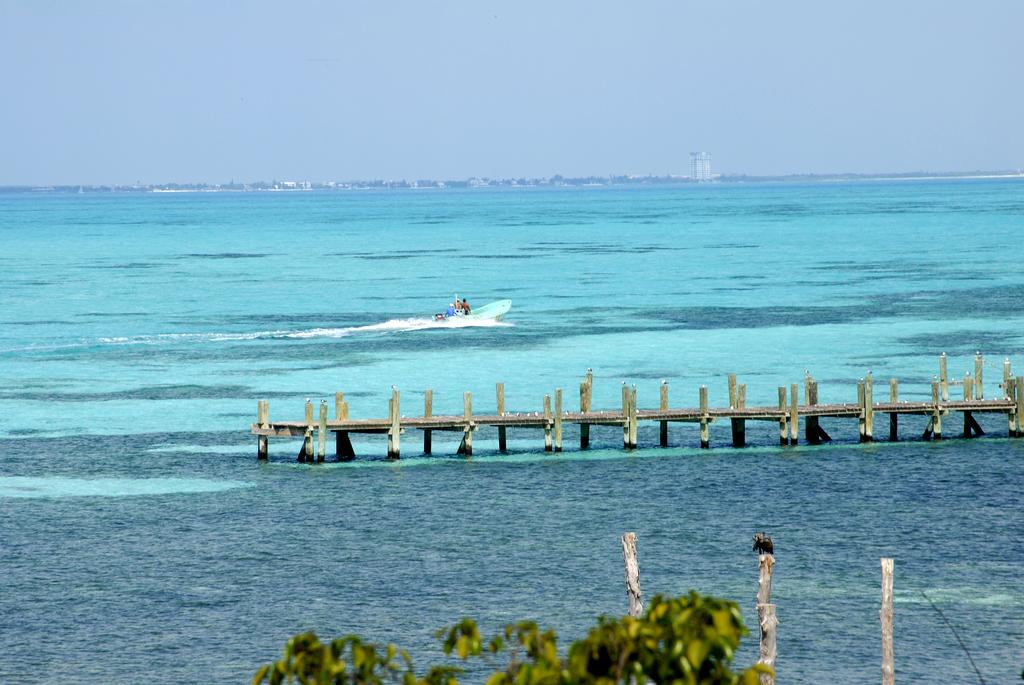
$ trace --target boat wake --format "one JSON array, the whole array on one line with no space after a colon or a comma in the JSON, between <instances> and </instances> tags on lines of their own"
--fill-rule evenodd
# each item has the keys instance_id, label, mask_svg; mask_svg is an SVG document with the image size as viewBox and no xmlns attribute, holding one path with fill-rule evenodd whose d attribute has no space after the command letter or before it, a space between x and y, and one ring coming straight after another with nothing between
<instances>
[{"instance_id":1,"label":"boat wake","mask_svg":"<svg viewBox=\"0 0 1024 685\"><path fill-rule=\"evenodd\" d=\"M514 324L493 320L486 320L453 318L441 320L430 318L402 318L362 326L329 328L323 327L301 330L286 330L243 332L183 333L163 334L123 337L103 337L98 339L99 343L108 345L159 344L170 344L184 342L228 342L262 340L339 338L368 333L403 333L428 330L472 328L491 328L510 327Z\"/></svg>"}]
</instances>

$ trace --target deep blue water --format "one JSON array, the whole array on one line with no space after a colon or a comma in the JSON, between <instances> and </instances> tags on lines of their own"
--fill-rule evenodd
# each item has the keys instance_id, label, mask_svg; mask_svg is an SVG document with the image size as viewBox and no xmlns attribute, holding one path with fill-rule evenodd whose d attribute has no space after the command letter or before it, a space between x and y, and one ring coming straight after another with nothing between
<instances>
[{"instance_id":1,"label":"deep blue water","mask_svg":"<svg viewBox=\"0 0 1024 685\"><path fill-rule=\"evenodd\" d=\"M481 431L472 460L456 459L454 437L434 434L434 457L420 457L417 434L405 435L401 462L385 462L383 437L358 440L356 463L296 466L297 440L271 440L271 463L257 465L249 429L259 399L269 399L273 418L301 419L303 401L346 393L353 417L384 416L391 384L401 387L404 414L421 412L423 388L434 389L434 412L461 412L463 390L473 391L476 411L494 409L494 382L504 381L509 409L538 412L544 394L563 387L570 408L587 367L595 369L595 407L616 407L621 381L637 384L640 406L655 406L663 378L673 405L695 405L698 385L708 384L713 405L725 404L728 371L747 384L748 404L774 404L778 385L801 382L805 368L819 380L821 401L853 401L858 377L898 378L903 399L923 398L944 350L954 379L973 369L974 351L986 353L985 395L998 396L1004 356L1024 374L1024 181L956 181L453 192L0 196L0 638L0 682L247 682L257 665L275 658L288 635L311 627L326 637L352 631L407 646L424 666L439 655L432 631L467 614L492 627L526 616L556 627L568 643L600 614L626 610L618 535L637 531L644 594L698 589L738 600L752 625L757 564L748 540L762 528L775 536L780 675L788 683L875 682L879 678L879 556L896 557L896 673L903 682L978 682L967 658L922 590L953 622L988 682L1012 682L1024 666L1024 551L1020 544L1024 440L1007 440L1005 417L982 417L986 439L921 443L922 419L901 421L901 443L857 447L855 423L825 421L833 446L778 449L776 425L748 424L746 450L728 449L728 425L712 426L712 451L700 451L693 425L671 426L669 449L658 449L655 426L641 426L640 451L621 452L621 429L593 428L591 452L576 452L571 430L562 456L545 455L536 432L512 431L510 456L497 455L494 433ZM477 305L509 296L515 303L505 325L452 329L427 323L458 292ZM739 654L740 665L755 660L756 635ZM944 432L958 433L959 416L949 416Z\"/></svg>"}]
</instances>

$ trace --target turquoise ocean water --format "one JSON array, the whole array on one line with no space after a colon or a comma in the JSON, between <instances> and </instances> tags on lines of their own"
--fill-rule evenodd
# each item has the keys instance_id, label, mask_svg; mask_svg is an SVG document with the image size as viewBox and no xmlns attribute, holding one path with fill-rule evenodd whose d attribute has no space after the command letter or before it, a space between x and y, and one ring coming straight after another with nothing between
<instances>
[{"instance_id":1,"label":"turquoise ocean water","mask_svg":"<svg viewBox=\"0 0 1024 685\"><path fill-rule=\"evenodd\" d=\"M423 388L434 389L434 413L461 413L463 390L473 391L476 412L494 410L494 382L504 381L509 410L539 411L543 396L561 386L572 408L586 368L595 370L594 406L616 407L622 381L637 384L639 405L656 407L660 382L669 382L671 404L693 406L704 383L714 405L725 404L728 371L748 385L748 405L775 403L777 385L801 382L805 368L819 380L821 401L854 401L856 380L871 370L883 395L887 378L898 375L902 399L924 398L943 350L954 378L973 368L974 351L986 353L985 397L997 395L1005 356L1024 374L1024 179L617 188L238 194L0 194L0 682L242 683L295 632L311 628L326 636L354 631L409 647L422 665L439 656L432 631L468 614L490 628L527 616L577 638L598 614L626 610L618 535L637 531L644 594L701 591L736 598L753 626L757 563L748 541L764 529L775 536L780 675L786 683L876 682L879 676L879 556L896 557L896 673L903 682L978 682L969 660L926 596L946 613L989 683L1013 681L1024 667L1023 440L1007 440L1005 418L982 417L986 440L921 443L924 420L904 419L899 443L857 447L855 422L822 422L835 439L830 447L779 449L774 424L748 424L746 450L728 449L728 426L712 426L713 451L700 451L694 425L671 426L669 449L658 449L656 426L641 426L639 451L623 453L619 428L593 428L591 452L579 453L570 429L563 455L545 455L537 432L510 432L511 455L497 455L495 434L481 430L471 461L455 457L455 438L435 433L433 457L420 457L417 433L404 436L402 461L388 464L382 436L356 439L357 462L313 467L295 465L298 440L271 440L271 463L258 464L249 430L259 399L269 399L272 418L300 419L303 402L346 392L353 417L383 416L392 383L402 389L402 413L421 412ZM456 292L478 305L508 296L515 304L504 325L456 328L430 325ZM756 636L749 637L737 661L756 659ZM945 435L958 433L959 416L950 416Z\"/></svg>"}]
</instances>

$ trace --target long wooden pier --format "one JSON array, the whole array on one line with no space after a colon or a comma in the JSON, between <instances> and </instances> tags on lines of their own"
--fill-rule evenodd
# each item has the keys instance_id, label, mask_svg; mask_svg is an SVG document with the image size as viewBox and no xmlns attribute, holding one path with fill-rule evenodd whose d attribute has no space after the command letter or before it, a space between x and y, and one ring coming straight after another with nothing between
<instances>
[{"instance_id":1,"label":"long wooden pier","mask_svg":"<svg viewBox=\"0 0 1024 685\"><path fill-rule=\"evenodd\" d=\"M1003 362L1003 377L995 398L984 398L984 357L976 354L974 374L966 373L962 381L949 380L945 353L939 357L939 375L931 381L931 398L924 401L900 401L897 379L888 380L888 400L875 402L875 381L870 373L857 383L856 402L819 405L817 380L806 374L802 385L779 386L777 405L746 407L746 385L737 383L735 374L728 374L729 407L709 407L707 386L699 386L697 407L672 408L669 403L667 382L662 381L658 409L638 409L636 387L622 384L620 409L592 410L593 375L589 369L579 387L579 411L564 410L562 389L544 397L542 412L505 412L504 384L496 383L497 413L473 414L472 395L466 391L462 415L435 416L432 411L432 390L425 390L422 416L402 416L400 410L400 393L393 385L387 418L352 419L342 392L336 393L333 418L328 418L328 404L322 400L316 415L312 402L307 399L303 421L270 421L268 400L258 401L257 421L251 425L251 432L258 437L258 460L268 459L268 438L303 438L297 461L309 463L325 462L328 433L334 433L336 459L344 461L356 458L349 434L387 434L387 458L399 459L402 432L421 430L424 454L431 454L433 431L462 433L458 454L473 455L473 435L482 425L497 428L499 452L507 451L506 431L509 427L543 430L545 451L562 451L564 425L573 423L579 427L580 450L589 448L591 426L621 426L624 449L636 449L639 422L658 422L660 447L668 446L668 423L699 423L699 445L704 448L710 447L709 425L716 421L730 421L732 447L743 447L746 443L746 421L760 421L778 424L779 445L798 445L800 420L804 423L803 440L808 444L819 444L832 440L820 424L821 417L857 419L860 443L875 440L875 414L887 415L889 422L888 440L897 441L900 415L920 415L929 417L922 440L942 439L944 419L953 412L963 415L962 437L971 438L984 434L974 415L982 412L1006 415L1009 437L1024 437L1024 376L1012 377L1009 359ZM949 399L951 385L963 385L963 399Z\"/></svg>"}]
</instances>

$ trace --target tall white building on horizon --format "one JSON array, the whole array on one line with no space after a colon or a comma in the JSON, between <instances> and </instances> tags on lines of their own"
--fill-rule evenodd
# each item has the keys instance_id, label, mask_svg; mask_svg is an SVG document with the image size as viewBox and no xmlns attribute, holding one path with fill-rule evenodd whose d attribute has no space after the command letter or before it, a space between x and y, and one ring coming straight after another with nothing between
<instances>
[{"instance_id":1,"label":"tall white building on horizon","mask_svg":"<svg viewBox=\"0 0 1024 685\"><path fill-rule=\"evenodd\" d=\"M690 152L690 175L692 179L699 182L712 180L711 161L711 157L710 153L704 152Z\"/></svg>"}]
</instances>

